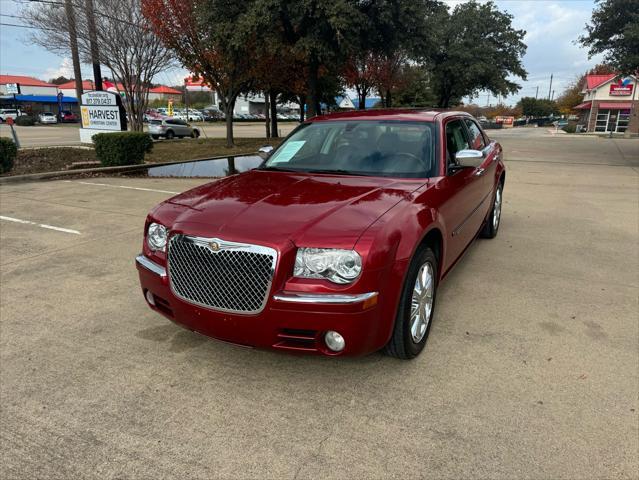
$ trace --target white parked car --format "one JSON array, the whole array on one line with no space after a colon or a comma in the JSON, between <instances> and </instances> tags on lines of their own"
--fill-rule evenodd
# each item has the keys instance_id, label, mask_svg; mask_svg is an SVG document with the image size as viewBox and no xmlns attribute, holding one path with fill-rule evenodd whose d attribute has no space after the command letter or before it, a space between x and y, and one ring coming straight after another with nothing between
<instances>
[{"instance_id":1,"label":"white parked car","mask_svg":"<svg viewBox=\"0 0 639 480\"><path fill-rule=\"evenodd\" d=\"M197 122L201 122L205 121L203 116L200 112L194 111L189 111L188 116L188 120L186 121Z\"/></svg>"},{"instance_id":2,"label":"white parked car","mask_svg":"<svg viewBox=\"0 0 639 480\"><path fill-rule=\"evenodd\" d=\"M56 124L58 121L56 115L50 112L44 112L38 115L38 122L42 124Z\"/></svg>"},{"instance_id":3,"label":"white parked car","mask_svg":"<svg viewBox=\"0 0 639 480\"><path fill-rule=\"evenodd\" d=\"M20 110L14 109L0 109L0 123L2 122L6 122L7 118L11 118L15 120L18 116L25 115Z\"/></svg>"}]
</instances>

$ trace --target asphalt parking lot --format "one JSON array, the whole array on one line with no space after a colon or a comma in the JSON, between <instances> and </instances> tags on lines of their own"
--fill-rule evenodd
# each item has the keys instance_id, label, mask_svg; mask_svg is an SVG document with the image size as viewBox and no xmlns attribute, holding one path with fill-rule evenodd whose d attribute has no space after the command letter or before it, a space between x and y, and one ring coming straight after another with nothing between
<instances>
[{"instance_id":1,"label":"asphalt parking lot","mask_svg":"<svg viewBox=\"0 0 639 480\"><path fill-rule=\"evenodd\" d=\"M507 174L501 230L495 240L478 240L440 288L435 322L425 352L413 362L403 362L377 354L355 359L304 357L236 347L187 332L146 308L139 286L133 257L140 251L144 218L149 209L164 198L206 181L202 179L107 178L0 185L0 371L2 478L502 478L636 478L639 467L639 305L639 140L551 135L544 128L495 132L506 152Z\"/></svg>"}]
</instances>

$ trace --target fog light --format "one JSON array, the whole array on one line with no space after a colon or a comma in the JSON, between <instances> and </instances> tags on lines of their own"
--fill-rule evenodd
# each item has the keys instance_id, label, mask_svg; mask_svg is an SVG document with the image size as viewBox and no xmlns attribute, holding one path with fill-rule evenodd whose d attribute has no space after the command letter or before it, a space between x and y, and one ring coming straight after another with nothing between
<instances>
[{"instance_id":1,"label":"fog light","mask_svg":"<svg viewBox=\"0 0 639 480\"><path fill-rule=\"evenodd\" d=\"M339 352L343 350L345 346L345 341L343 337L338 332L332 331L328 331L325 335L325 343L329 349L335 352Z\"/></svg>"},{"instance_id":2,"label":"fog light","mask_svg":"<svg viewBox=\"0 0 639 480\"><path fill-rule=\"evenodd\" d=\"M152 294L148 289L145 294L147 301L150 305L155 306L155 302L153 294Z\"/></svg>"}]
</instances>

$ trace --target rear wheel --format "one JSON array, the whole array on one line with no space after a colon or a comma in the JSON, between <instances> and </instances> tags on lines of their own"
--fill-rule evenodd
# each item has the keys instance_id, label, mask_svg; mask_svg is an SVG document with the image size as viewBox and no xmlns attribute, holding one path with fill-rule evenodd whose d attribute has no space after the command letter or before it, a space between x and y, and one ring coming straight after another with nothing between
<instances>
[{"instance_id":1,"label":"rear wheel","mask_svg":"<svg viewBox=\"0 0 639 480\"><path fill-rule=\"evenodd\" d=\"M173 131L169 130L170 131L167 131L165 135L166 139L173 139L174 137L175 136Z\"/></svg>"},{"instance_id":2,"label":"rear wheel","mask_svg":"<svg viewBox=\"0 0 639 480\"><path fill-rule=\"evenodd\" d=\"M497 235L500 223L502 202L503 187L503 183L500 182L495 192L495 195L493 203L493 207L480 233L480 237L491 239Z\"/></svg>"},{"instance_id":3,"label":"rear wheel","mask_svg":"<svg viewBox=\"0 0 639 480\"><path fill-rule=\"evenodd\" d=\"M154 135L156 134L152 135L151 134L152 139L156 139L155 140L159 139L159 135Z\"/></svg>"},{"instance_id":4,"label":"rear wheel","mask_svg":"<svg viewBox=\"0 0 639 480\"><path fill-rule=\"evenodd\" d=\"M438 261L432 249L427 247L418 251L410 265L399 306L392 336L385 348L385 352L389 355L401 359L411 359L415 357L423 350L430 331L434 311L437 283Z\"/></svg>"}]
</instances>

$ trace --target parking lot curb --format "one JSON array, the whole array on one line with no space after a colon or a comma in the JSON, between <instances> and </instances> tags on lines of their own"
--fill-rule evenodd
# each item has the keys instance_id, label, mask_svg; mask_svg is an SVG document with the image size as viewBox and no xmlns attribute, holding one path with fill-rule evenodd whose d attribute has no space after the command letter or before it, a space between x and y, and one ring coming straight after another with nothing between
<instances>
[{"instance_id":1,"label":"parking lot curb","mask_svg":"<svg viewBox=\"0 0 639 480\"><path fill-rule=\"evenodd\" d=\"M157 167L213 160L219 160L240 157L250 155L257 155L257 152L246 152L237 154L203 158L175 161L170 162L148 163L133 165L106 167L101 167L81 169L77 169L29 174L0 177L0 185L4 184L19 183L53 179L61 177L83 174L100 173L108 174L111 173L121 173L139 171Z\"/></svg>"}]
</instances>

